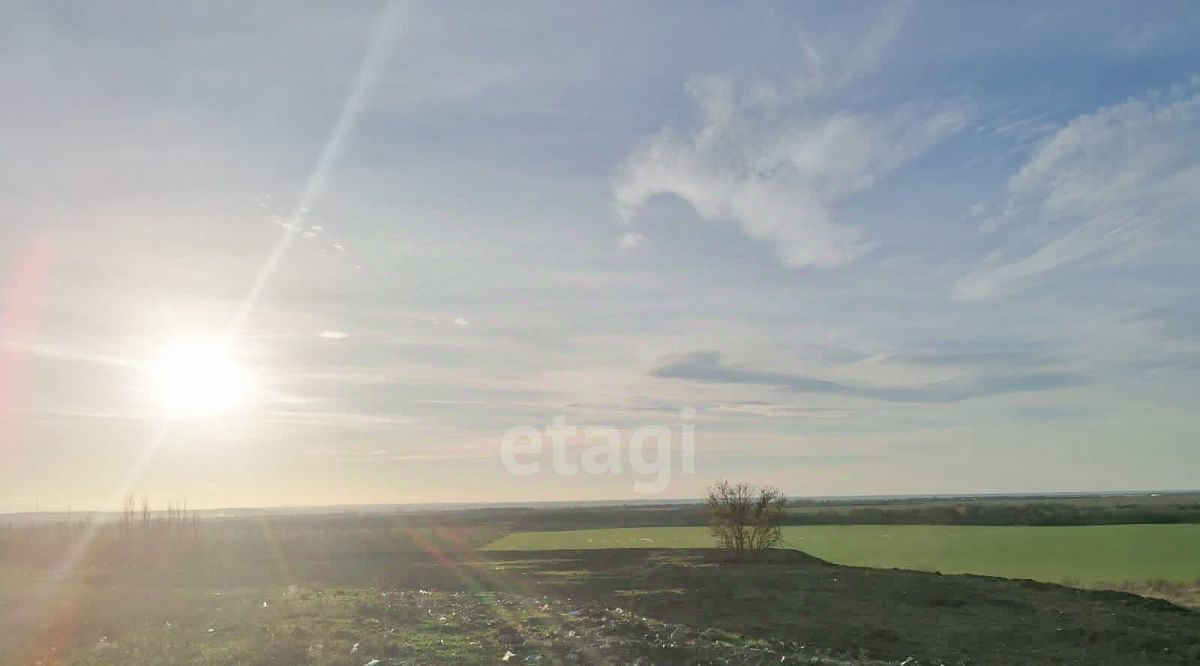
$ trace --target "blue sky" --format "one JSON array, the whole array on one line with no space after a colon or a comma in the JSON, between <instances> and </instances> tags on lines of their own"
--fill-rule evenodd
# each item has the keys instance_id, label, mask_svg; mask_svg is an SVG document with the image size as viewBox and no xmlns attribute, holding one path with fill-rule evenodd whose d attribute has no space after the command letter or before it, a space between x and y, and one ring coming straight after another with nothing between
<instances>
[{"instance_id":1,"label":"blue sky","mask_svg":"<svg viewBox=\"0 0 1200 666\"><path fill-rule=\"evenodd\" d=\"M517 3L3 3L0 12L0 237L5 299L0 318L5 385L0 404L0 510L103 506L117 488L204 505L632 498L631 475L513 477L497 453L506 428L568 422L624 428L678 423L680 408L696 409L697 474L676 476L662 497L690 497L724 475L811 495L1186 488L1196 485L1200 332L1196 223L1200 186L1200 12L1193 3ZM246 406L228 415L176 423L142 468L137 465L161 420L141 367L171 338L225 332L260 275L265 278L232 343L254 389Z\"/></svg>"}]
</instances>

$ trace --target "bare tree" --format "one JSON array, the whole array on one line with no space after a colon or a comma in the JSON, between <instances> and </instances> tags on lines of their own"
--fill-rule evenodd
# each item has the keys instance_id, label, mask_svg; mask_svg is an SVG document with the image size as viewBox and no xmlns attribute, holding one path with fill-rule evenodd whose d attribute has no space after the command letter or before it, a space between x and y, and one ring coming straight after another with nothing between
<instances>
[{"instance_id":1,"label":"bare tree","mask_svg":"<svg viewBox=\"0 0 1200 666\"><path fill-rule=\"evenodd\" d=\"M136 503L133 495L129 494L125 496L121 517L120 530L121 538L129 538L131 537L136 511Z\"/></svg>"},{"instance_id":2,"label":"bare tree","mask_svg":"<svg viewBox=\"0 0 1200 666\"><path fill-rule=\"evenodd\" d=\"M143 533L149 534L151 525L152 512L147 497L143 496L141 508L141 514L143 530Z\"/></svg>"},{"instance_id":3,"label":"bare tree","mask_svg":"<svg viewBox=\"0 0 1200 666\"><path fill-rule=\"evenodd\" d=\"M723 479L708 489L707 504L711 519L710 530L721 548L730 550L739 556L749 552L757 552L776 547L782 543L782 534L780 526L786 499L782 491L770 486L757 486L745 483L732 484Z\"/></svg>"}]
</instances>

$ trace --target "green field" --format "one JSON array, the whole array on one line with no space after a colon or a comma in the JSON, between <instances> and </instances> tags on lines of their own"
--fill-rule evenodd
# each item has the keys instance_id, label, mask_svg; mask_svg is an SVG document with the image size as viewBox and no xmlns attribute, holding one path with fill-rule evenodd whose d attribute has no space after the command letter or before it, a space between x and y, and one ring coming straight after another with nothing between
<instances>
[{"instance_id":1,"label":"green field","mask_svg":"<svg viewBox=\"0 0 1200 666\"><path fill-rule=\"evenodd\" d=\"M902 510L927 508L992 507L1041 505L1109 510L1126 509L1189 509L1200 505L1200 493L1150 493L1072 496L987 496L963 498L936 497L905 499L863 500L850 498L826 500L793 500L785 510L789 513L804 514L821 512L836 513L861 509Z\"/></svg>"},{"instance_id":2,"label":"green field","mask_svg":"<svg viewBox=\"0 0 1200 666\"><path fill-rule=\"evenodd\" d=\"M870 525L790 526L783 528L786 545L835 563L858 566L975 574L1085 584L1112 584L1158 580L1188 582L1200 579L1200 525L1125 525L1046 527L1003 526L993 527L924 525L880 526ZM512 533L486 546L487 550L524 550L634 548L706 548L714 545L706 527L660 527Z\"/></svg>"}]
</instances>

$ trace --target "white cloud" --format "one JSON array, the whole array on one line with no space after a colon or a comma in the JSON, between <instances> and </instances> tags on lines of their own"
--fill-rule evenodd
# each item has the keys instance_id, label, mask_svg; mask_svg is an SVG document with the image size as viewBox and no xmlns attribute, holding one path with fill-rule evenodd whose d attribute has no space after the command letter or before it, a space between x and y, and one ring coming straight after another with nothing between
<instances>
[{"instance_id":1,"label":"white cloud","mask_svg":"<svg viewBox=\"0 0 1200 666\"><path fill-rule=\"evenodd\" d=\"M317 337L325 339L342 340L348 338L349 336L346 332L335 330L322 330L317 333Z\"/></svg>"},{"instance_id":2,"label":"white cloud","mask_svg":"<svg viewBox=\"0 0 1200 666\"><path fill-rule=\"evenodd\" d=\"M885 51L891 44L904 25L912 5L908 0L885 3L880 14L865 34L858 40L857 45L847 56L841 75L841 82L846 83L874 72L879 67ZM812 53L810 48L807 53Z\"/></svg>"},{"instance_id":3,"label":"white cloud","mask_svg":"<svg viewBox=\"0 0 1200 666\"><path fill-rule=\"evenodd\" d=\"M463 327L467 326L471 323L467 319L460 317L453 319L453 323L458 326Z\"/></svg>"},{"instance_id":4,"label":"white cloud","mask_svg":"<svg viewBox=\"0 0 1200 666\"><path fill-rule=\"evenodd\" d=\"M638 247L644 242L645 238L643 235L635 232L628 232L621 235L618 240L618 246L622 249L632 249Z\"/></svg>"},{"instance_id":5,"label":"white cloud","mask_svg":"<svg viewBox=\"0 0 1200 666\"><path fill-rule=\"evenodd\" d=\"M1123 263L1142 255L1186 230L1200 205L1200 79L1184 88L1131 100L1075 118L1041 145L1008 183L1008 198L1002 213L984 223L985 229L998 229L1014 235L1010 249L998 253L955 285L954 295L961 300L979 300L998 296L1020 289L1049 272L1069 267L1080 269Z\"/></svg>"},{"instance_id":6,"label":"white cloud","mask_svg":"<svg viewBox=\"0 0 1200 666\"><path fill-rule=\"evenodd\" d=\"M705 114L704 126L687 136L666 129L628 159L613 184L620 213L627 219L656 194L673 194L685 200L706 220L735 220L749 236L771 244L786 265L827 267L847 263L862 251L862 233L839 220L834 207L849 196L870 189L881 177L907 163L964 126L965 116L958 110L908 107L895 112L875 115L809 111L809 99L797 91L788 93L759 86L751 93L739 95L729 80L713 77L690 81L688 91Z\"/></svg>"}]
</instances>

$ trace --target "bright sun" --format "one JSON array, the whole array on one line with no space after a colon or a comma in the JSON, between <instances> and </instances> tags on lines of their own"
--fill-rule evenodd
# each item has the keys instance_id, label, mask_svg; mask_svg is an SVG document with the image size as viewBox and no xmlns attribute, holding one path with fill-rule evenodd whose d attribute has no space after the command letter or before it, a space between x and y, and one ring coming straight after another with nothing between
<instances>
[{"instance_id":1,"label":"bright sun","mask_svg":"<svg viewBox=\"0 0 1200 666\"><path fill-rule=\"evenodd\" d=\"M224 345L214 341L190 340L170 345L151 365L151 379L156 397L171 417L184 418L206 416L227 412L241 406L246 399L247 385L245 374Z\"/></svg>"}]
</instances>

